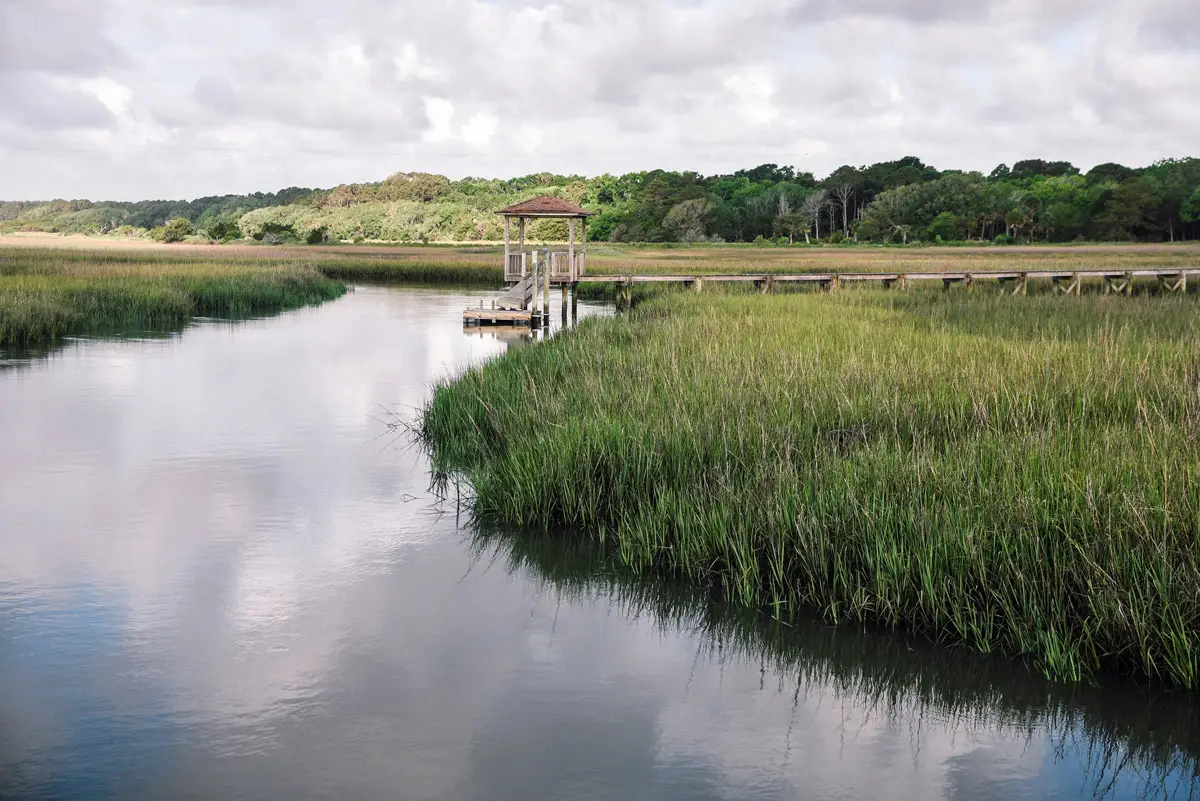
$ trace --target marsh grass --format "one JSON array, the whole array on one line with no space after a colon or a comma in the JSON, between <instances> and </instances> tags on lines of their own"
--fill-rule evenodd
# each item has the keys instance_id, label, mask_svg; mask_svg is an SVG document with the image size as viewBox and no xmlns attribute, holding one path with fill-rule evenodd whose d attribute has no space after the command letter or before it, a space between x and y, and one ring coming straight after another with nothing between
<instances>
[{"instance_id":1,"label":"marsh grass","mask_svg":"<svg viewBox=\"0 0 1200 801\"><path fill-rule=\"evenodd\" d=\"M1030 658L1048 677L1080 681L1109 668L1186 687L1200 686L1200 350L1200 317L1195 297L1006 297L933 292L888 293L865 290L761 297L681 294L645 303L623 318L586 321L570 334L507 355L436 389L421 424L439 472L463 475L473 487L475 514L481 524L594 538L631 569L672 574L787 621L814 610L831 622L867 622L916 630L936 640L963 641L982 651Z\"/></svg>"},{"instance_id":2,"label":"marsh grass","mask_svg":"<svg viewBox=\"0 0 1200 801\"><path fill-rule=\"evenodd\" d=\"M310 265L283 262L243 263L232 260L199 261L192 257L146 257L150 254L83 253L28 249L4 248L0 250L0 345L22 347L45 345L67 335L178 328L197 315L235 318L273 313L335 298L346 291L343 285L324 276Z\"/></svg>"}]
</instances>

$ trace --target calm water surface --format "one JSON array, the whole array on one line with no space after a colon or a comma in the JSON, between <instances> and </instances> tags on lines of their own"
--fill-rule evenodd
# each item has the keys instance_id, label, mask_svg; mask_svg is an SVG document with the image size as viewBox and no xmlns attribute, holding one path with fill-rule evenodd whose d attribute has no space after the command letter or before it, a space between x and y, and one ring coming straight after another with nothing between
<instances>
[{"instance_id":1,"label":"calm water surface","mask_svg":"<svg viewBox=\"0 0 1200 801\"><path fill-rule=\"evenodd\" d=\"M461 308L479 295L364 287L332 304L247 323L202 322L165 339L78 341L45 357L0 362L0 798L192 798L613 799L1194 797L1200 719L1189 695L1154 695L1127 687L1069 690L1046 684L1015 667L892 637L814 625L782 630L660 584L644 584L597 569L596 555L559 543L472 536L459 526L454 506L430 495L425 460L387 430L387 411L419 406L432 383L513 344L461 330Z\"/></svg>"}]
</instances>

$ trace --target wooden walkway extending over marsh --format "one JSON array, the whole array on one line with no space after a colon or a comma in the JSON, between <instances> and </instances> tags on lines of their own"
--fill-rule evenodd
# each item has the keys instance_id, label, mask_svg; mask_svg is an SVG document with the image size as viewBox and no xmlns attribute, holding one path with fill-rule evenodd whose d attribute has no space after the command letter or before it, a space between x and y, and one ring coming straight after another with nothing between
<instances>
[{"instance_id":1,"label":"wooden walkway extending over marsh","mask_svg":"<svg viewBox=\"0 0 1200 801\"><path fill-rule=\"evenodd\" d=\"M987 270L955 272L862 273L836 272L790 274L601 275L589 275L581 280L596 283L612 283L624 288L627 302L633 284L682 284L700 292L705 283L750 283L764 293L771 293L776 285L813 285L826 290L836 289L846 284L873 283L905 290L910 282L941 281L945 290L956 284L963 284L971 292L978 281L993 280L1014 295L1026 295L1030 280L1049 280L1055 293L1080 295L1084 279L1102 280L1104 293L1131 295L1135 278L1152 278L1157 280L1159 288L1166 292L1186 293L1189 278L1200 278L1200 268L1141 268L1126 270L1101 269L1079 270Z\"/></svg>"}]
</instances>

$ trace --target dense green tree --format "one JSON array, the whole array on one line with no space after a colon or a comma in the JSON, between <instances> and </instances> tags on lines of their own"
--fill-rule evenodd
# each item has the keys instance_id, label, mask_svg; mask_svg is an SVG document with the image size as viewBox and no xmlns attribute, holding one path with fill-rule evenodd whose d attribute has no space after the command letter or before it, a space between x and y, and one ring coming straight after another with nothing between
<instances>
[{"instance_id":1,"label":"dense green tree","mask_svg":"<svg viewBox=\"0 0 1200 801\"><path fill-rule=\"evenodd\" d=\"M238 235L273 241L380 240L401 242L497 240L502 232L495 210L538 194L555 194L596 212L587 229L591 239L646 242L724 240L839 238L853 231L860 241L897 242L930 238L994 240L999 235L1030 241L1068 241L1082 238L1160 240L1200 236L1200 159L1168 159L1140 169L1113 163L1097 165L1082 176L1070 162L1029 159L997 166L989 175L951 170L942 172L913 156L868 165L842 165L821 180L791 166L769 163L720 175L660 170L594 177L538 173L506 179L468 177L453 181L424 171L398 172L378 183L344 184L325 190L290 188L273 193L215 196L188 201L96 202L81 200L0 202L0 232L23 230L124 234L152 229L161 237L174 219L186 220L201 234L220 241ZM563 223L540 221L527 229L531 239L565 237Z\"/></svg>"},{"instance_id":2,"label":"dense green tree","mask_svg":"<svg viewBox=\"0 0 1200 801\"><path fill-rule=\"evenodd\" d=\"M1095 218L1095 227L1101 238L1112 240L1131 240L1139 236L1146 237L1154 228L1153 214L1158 204L1154 183L1143 175L1125 181L1118 185L1103 209Z\"/></svg>"},{"instance_id":3,"label":"dense green tree","mask_svg":"<svg viewBox=\"0 0 1200 801\"><path fill-rule=\"evenodd\" d=\"M1014 180L1025 180L1044 176L1053 177L1076 174L1078 170L1068 161L1046 161L1042 159L1028 159L1014 163L1008 177Z\"/></svg>"},{"instance_id":4,"label":"dense green tree","mask_svg":"<svg viewBox=\"0 0 1200 801\"><path fill-rule=\"evenodd\" d=\"M1086 179L1089 184L1094 184L1106 182L1119 183L1135 176L1137 171L1120 164L1110 162L1094 166L1086 175Z\"/></svg>"},{"instance_id":5,"label":"dense green tree","mask_svg":"<svg viewBox=\"0 0 1200 801\"><path fill-rule=\"evenodd\" d=\"M706 198L696 198L678 203L669 210L664 221L664 226L673 240L681 242L701 242L707 238L707 229L713 206L712 202Z\"/></svg>"},{"instance_id":6,"label":"dense green tree","mask_svg":"<svg viewBox=\"0 0 1200 801\"><path fill-rule=\"evenodd\" d=\"M1191 222L1195 222L1200 221L1200 187L1197 187L1192 193L1181 205L1181 216L1184 221Z\"/></svg>"},{"instance_id":7,"label":"dense green tree","mask_svg":"<svg viewBox=\"0 0 1200 801\"><path fill-rule=\"evenodd\" d=\"M938 214L927 228L927 234L930 240L937 241L958 241L965 238L965 228L960 218L950 211L945 211Z\"/></svg>"}]
</instances>

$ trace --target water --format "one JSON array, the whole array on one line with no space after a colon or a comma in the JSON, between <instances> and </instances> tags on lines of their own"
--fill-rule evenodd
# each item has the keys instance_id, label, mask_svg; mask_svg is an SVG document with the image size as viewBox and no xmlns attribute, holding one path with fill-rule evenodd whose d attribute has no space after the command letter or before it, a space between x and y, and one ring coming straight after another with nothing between
<instances>
[{"instance_id":1,"label":"water","mask_svg":"<svg viewBox=\"0 0 1200 801\"><path fill-rule=\"evenodd\" d=\"M1046 684L1017 667L892 636L812 625L782 630L673 587L600 572L593 553L561 543L472 536L457 526L455 504L431 497L423 458L388 430L389 414L419 405L432 382L515 344L488 334L463 334L460 309L479 295L362 287L334 304L245 323L202 322L166 338L76 342L48 355L0 363L0 798L148 798L627 799L1193 797L1200 719L1190 695L1153 696L1133 688L1065 689Z\"/></svg>"}]
</instances>

